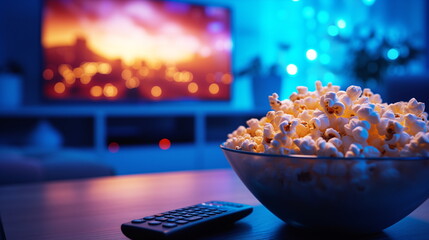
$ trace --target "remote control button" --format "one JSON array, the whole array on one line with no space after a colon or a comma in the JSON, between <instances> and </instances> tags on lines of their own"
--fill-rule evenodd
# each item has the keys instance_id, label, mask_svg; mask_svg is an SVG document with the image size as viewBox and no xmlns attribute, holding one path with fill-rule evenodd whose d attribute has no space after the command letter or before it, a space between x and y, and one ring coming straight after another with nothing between
<instances>
[{"instance_id":1,"label":"remote control button","mask_svg":"<svg viewBox=\"0 0 429 240\"><path fill-rule=\"evenodd\" d=\"M185 220L179 220L175 222L179 224L185 224L189 222Z\"/></svg>"},{"instance_id":2,"label":"remote control button","mask_svg":"<svg viewBox=\"0 0 429 240\"><path fill-rule=\"evenodd\" d=\"M209 215L216 215L216 213L211 212L209 212L205 214Z\"/></svg>"},{"instance_id":3,"label":"remote control button","mask_svg":"<svg viewBox=\"0 0 429 240\"><path fill-rule=\"evenodd\" d=\"M153 216L160 217L164 216L165 215L161 213L162 214L156 214Z\"/></svg>"},{"instance_id":4,"label":"remote control button","mask_svg":"<svg viewBox=\"0 0 429 240\"><path fill-rule=\"evenodd\" d=\"M151 220L155 219L155 216L147 216L142 219L146 220Z\"/></svg>"},{"instance_id":5,"label":"remote control button","mask_svg":"<svg viewBox=\"0 0 429 240\"><path fill-rule=\"evenodd\" d=\"M202 219L202 217L197 216L194 216L187 218L184 220L193 221L194 221Z\"/></svg>"},{"instance_id":6,"label":"remote control button","mask_svg":"<svg viewBox=\"0 0 429 240\"><path fill-rule=\"evenodd\" d=\"M142 223L147 222L145 220L141 219L135 219L130 222L132 223Z\"/></svg>"},{"instance_id":7,"label":"remote control button","mask_svg":"<svg viewBox=\"0 0 429 240\"><path fill-rule=\"evenodd\" d=\"M174 223L165 223L161 226L165 227L170 228L176 227L178 225Z\"/></svg>"},{"instance_id":8,"label":"remote control button","mask_svg":"<svg viewBox=\"0 0 429 240\"><path fill-rule=\"evenodd\" d=\"M200 214L199 216L203 217L207 218L205 217L210 217L210 215L204 214Z\"/></svg>"},{"instance_id":9,"label":"remote control button","mask_svg":"<svg viewBox=\"0 0 429 240\"><path fill-rule=\"evenodd\" d=\"M186 218L188 217L192 217L194 215L187 214L182 216Z\"/></svg>"},{"instance_id":10,"label":"remote control button","mask_svg":"<svg viewBox=\"0 0 429 240\"><path fill-rule=\"evenodd\" d=\"M162 223L163 222L157 221L149 221L148 224L151 225L158 225Z\"/></svg>"},{"instance_id":11,"label":"remote control button","mask_svg":"<svg viewBox=\"0 0 429 240\"><path fill-rule=\"evenodd\" d=\"M186 217L181 216L177 216L176 219L181 220L185 218Z\"/></svg>"},{"instance_id":12,"label":"remote control button","mask_svg":"<svg viewBox=\"0 0 429 240\"><path fill-rule=\"evenodd\" d=\"M176 213L172 214L172 216L182 216L184 214L180 213Z\"/></svg>"},{"instance_id":13,"label":"remote control button","mask_svg":"<svg viewBox=\"0 0 429 240\"><path fill-rule=\"evenodd\" d=\"M165 218L174 218L174 216L170 215L164 215Z\"/></svg>"},{"instance_id":14,"label":"remote control button","mask_svg":"<svg viewBox=\"0 0 429 240\"><path fill-rule=\"evenodd\" d=\"M178 220L174 218L171 218L166 221L168 222L175 222Z\"/></svg>"},{"instance_id":15,"label":"remote control button","mask_svg":"<svg viewBox=\"0 0 429 240\"><path fill-rule=\"evenodd\" d=\"M154 219L157 221L165 221L169 218L162 217L158 217Z\"/></svg>"}]
</instances>

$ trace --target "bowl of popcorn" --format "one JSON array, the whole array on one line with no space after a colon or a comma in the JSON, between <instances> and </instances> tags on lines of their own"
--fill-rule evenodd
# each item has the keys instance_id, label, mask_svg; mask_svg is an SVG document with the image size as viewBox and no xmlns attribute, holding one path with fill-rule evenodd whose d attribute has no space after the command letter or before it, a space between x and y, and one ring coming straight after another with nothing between
<instances>
[{"instance_id":1,"label":"bowl of popcorn","mask_svg":"<svg viewBox=\"0 0 429 240\"><path fill-rule=\"evenodd\" d=\"M429 131L428 114L424 111L425 105L413 98L407 102L383 103L379 94L375 94L369 89L350 85L345 91L331 84L324 86L318 80L315 91L309 91L307 87L300 87L287 100L279 100L277 94L269 95L269 103L272 110L260 119L253 118L247 121L247 126L239 126L220 147L233 169L253 195L270 211L289 225L306 229L361 234L378 232L394 224L409 214L429 197Z\"/></svg>"}]
</instances>

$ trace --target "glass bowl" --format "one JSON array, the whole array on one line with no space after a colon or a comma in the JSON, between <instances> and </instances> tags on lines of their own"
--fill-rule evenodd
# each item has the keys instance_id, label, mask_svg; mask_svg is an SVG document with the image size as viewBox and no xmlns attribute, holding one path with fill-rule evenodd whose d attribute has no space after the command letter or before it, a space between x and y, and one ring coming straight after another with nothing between
<instances>
[{"instance_id":1,"label":"glass bowl","mask_svg":"<svg viewBox=\"0 0 429 240\"><path fill-rule=\"evenodd\" d=\"M429 196L429 158L337 158L296 155L274 155L241 151L229 149L221 145L222 150L233 169L252 194L269 210L275 215L291 226L320 231L333 231L351 234L364 234L378 232L394 224L409 214L426 200Z\"/></svg>"}]
</instances>

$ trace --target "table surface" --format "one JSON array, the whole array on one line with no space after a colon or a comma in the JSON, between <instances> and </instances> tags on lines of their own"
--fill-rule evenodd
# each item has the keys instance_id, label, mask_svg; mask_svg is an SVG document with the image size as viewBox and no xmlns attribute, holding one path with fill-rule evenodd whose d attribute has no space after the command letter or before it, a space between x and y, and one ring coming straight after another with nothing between
<instances>
[{"instance_id":1,"label":"table surface","mask_svg":"<svg viewBox=\"0 0 429 240\"><path fill-rule=\"evenodd\" d=\"M128 239L120 232L120 225L132 219L170 210L210 200L219 200L237 202L248 204L255 206L253 213L230 227L201 235L197 239L321 239L322 236L289 227L260 204L245 187L232 170L211 170L133 175L46 183L5 186L0 188L0 213L7 240L41 239L45 240L56 239ZM429 199L411 214L396 224L377 234L357 238L360 239L425 239L429 239ZM333 235L329 239L336 239Z\"/></svg>"}]
</instances>

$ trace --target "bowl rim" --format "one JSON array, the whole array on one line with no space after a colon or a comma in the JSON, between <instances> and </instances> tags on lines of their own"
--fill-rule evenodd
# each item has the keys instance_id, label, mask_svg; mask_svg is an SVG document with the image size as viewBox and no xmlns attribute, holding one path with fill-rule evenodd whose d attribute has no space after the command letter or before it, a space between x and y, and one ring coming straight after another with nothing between
<instances>
[{"instance_id":1,"label":"bowl rim","mask_svg":"<svg viewBox=\"0 0 429 240\"><path fill-rule=\"evenodd\" d=\"M285 155L275 154L263 153L251 152L239 150L228 148L224 146L223 142L220 146L221 150L237 153L257 156L266 157L284 157L296 159L310 159L315 160L313 159L328 160L348 160L352 161L359 160L363 160L368 161L366 160L385 161L389 161L393 160L398 161L416 161L429 160L429 157L423 157L419 156L413 157L373 157L369 158L359 157L331 157L317 156L298 154L291 154Z\"/></svg>"}]
</instances>

